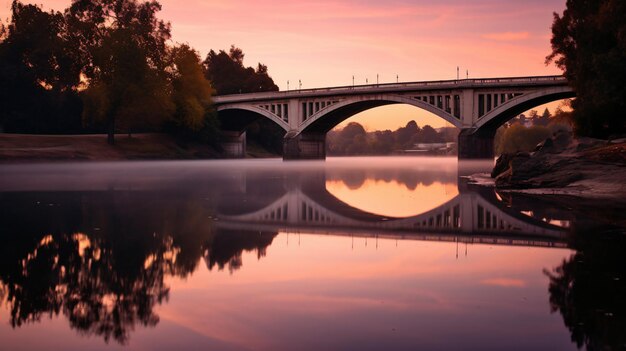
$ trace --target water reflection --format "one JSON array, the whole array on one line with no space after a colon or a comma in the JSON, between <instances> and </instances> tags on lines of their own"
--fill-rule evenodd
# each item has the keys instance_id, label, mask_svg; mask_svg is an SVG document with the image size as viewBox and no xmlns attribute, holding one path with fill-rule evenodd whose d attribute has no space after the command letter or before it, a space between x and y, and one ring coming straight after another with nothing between
<instances>
[{"instance_id":1,"label":"water reflection","mask_svg":"<svg viewBox=\"0 0 626 351\"><path fill-rule=\"evenodd\" d=\"M546 270L545 274L550 278L549 290L551 311L560 313L566 326L570 330L572 340L580 348L584 346L587 350L617 350L626 348L626 277L626 236L623 230L610 230L600 234L595 230L589 228L573 234L571 245L578 251L552 270Z\"/></svg>"},{"instance_id":2,"label":"water reflection","mask_svg":"<svg viewBox=\"0 0 626 351\"><path fill-rule=\"evenodd\" d=\"M447 163L440 167L406 165L406 158L400 166L380 166L307 163L297 167L276 162L258 163L153 163L27 166L6 166L0 177L0 297L9 312L9 322L13 328L46 322L46 317L63 317L76 332L127 346L135 329L158 328L161 319L159 311L186 284L201 286L220 283L215 276L207 276L202 272L223 270L253 287L254 297L285 314L286 305L302 318L309 318L301 309L310 305L312 314L318 313L321 305L371 310L379 307L378 295L394 294L393 285L401 292L447 306L435 312L413 300L389 301L391 312L409 311L426 312L434 320L442 320L440 313L454 304L450 286L470 295L485 289L530 289L536 284L535 271L517 272L509 268L521 265L525 255L516 250L514 265L509 257L511 248L502 248L498 258L466 271L449 263L445 268L465 276L460 282L441 275L424 276L446 245L432 248L414 246L397 252L381 250L395 265L389 269L370 257L351 268L337 247L335 255L320 255L321 246L310 248L311 266L290 267L295 263L284 261L262 275L253 269L250 278L241 277L248 260L271 260L285 256L285 251L270 252L279 233L297 233L305 243L319 242L315 234L332 234L335 243L347 240L374 238L434 243L487 244L471 249L484 254L497 245L577 250L560 264L533 262L545 268L539 301L550 304L553 311L560 313L577 346L592 349L619 348L624 345L625 244L623 231L599 227L579 214L552 204L543 205L535 199L496 193L489 189L473 187L457 179L456 168ZM231 290L215 291L186 307L208 315L221 308L233 315L251 313L247 308L264 308L242 303L241 291ZM270 276L285 280L283 272L292 270L300 287L328 291L330 282L339 288L338 296L323 296L312 302L284 282L279 288L253 284ZM423 209L379 211L368 204L398 202L389 191L378 192L380 184L392 185L397 193L421 198ZM227 331L215 324L229 321L216 318L211 325L219 340L238 340L245 331L240 322ZM387 281L389 292L376 291L374 296L358 297L370 288L368 272L385 272L374 285ZM406 289L420 281L441 284L444 297ZM396 266L401 258L416 256L423 259L404 266ZM289 348L271 342L263 347L256 343L245 348ZM426 197L426 189L440 186L436 198ZM408 349L416 339L405 333L406 344L395 345ZM286 329L299 335L291 320L283 321ZM222 298L232 305L217 306L209 300ZM498 306L486 316L493 319L503 306ZM357 202L349 199L357 192L365 194ZM358 277L355 287L348 285L349 277ZM52 174L46 183L36 174ZM549 257L543 251L527 257ZM165 309L169 317L182 314ZM262 339L258 329L248 333ZM359 318L343 322L357 324Z\"/></svg>"},{"instance_id":3,"label":"water reflection","mask_svg":"<svg viewBox=\"0 0 626 351\"><path fill-rule=\"evenodd\" d=\"M199 260L203 259L209 269L228 267L231 271L241 268L241 252L255 250L261 255L277 233L216 232L207 218L212 211L202 201L172 194L166 197L159 193L109 191L88 193L3 193L1 199L2 245L0 249L0 278L4 300L10 312L10 322L13 327L40 321L44 316L63 315L68 319L70 326L81 334L101 336L106 342L111 339L125 344L135 326L154 327L160 320L153 308L168 299L171 290L164 282L167 276L186 277L196 269Z\"/></svg>"},{"instance_id":4,"label":"water reflection","mask_svg":"<svg viewBox=\"0 0 626 351\"><path fill-rule=\"evenodd\" d=\"M429 211L443 204L458 195L457 184L457 170L453 168L414 170L416 169L392 169L372 169L355 171L343 170L330 170L326 172L326 190L341 201L351 206L370 213L391 217L409 217Z\"/></svg>"}]
</instances>

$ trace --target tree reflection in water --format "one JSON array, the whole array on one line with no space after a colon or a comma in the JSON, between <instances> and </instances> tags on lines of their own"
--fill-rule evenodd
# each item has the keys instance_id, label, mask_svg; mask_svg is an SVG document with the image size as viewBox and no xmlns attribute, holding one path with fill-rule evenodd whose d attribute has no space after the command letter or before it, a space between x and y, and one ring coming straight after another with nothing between
<instances>
[{"instance_id":1,"label":"tree reflection in water","mask_svg":"<svg viewBox=\"0 0 626 351\"><path fill-rule=\"evenodd\" d=\"M580 348L585 346L587 350L622 350L626 348L626 234L623 230L607 231L609 233L600 233L596 231L582 230L572 236L572 247L578 251L552 271L545 271L550 280L549 289L551 310L560 312L566 326L570 331L572 340Z\"/></svg>"},{"instance_id":2,"label":"tree reflection in water","mask_svg":"<svg viewBox=\"0 0 626 351\"><path fill-rule=\"evenodd\" d=\"M231 272L241 267L241 255L243 250L256 250L260 259L277 233L216 233L208 220L210 212L198 201L173 195L165 197L161 194L106 192L108 193L70 194L66 193L18 195L2 194L0 219L2 223L0 255L0 299L9 307L12 327L40 321L45 316L52 317L62 314L68 318L71 327L82 334L102 337L107 342L112 339L123 344L127 342L136 325L150 327L157 325L159 317L154 311L155 306L167 300L169 296L169 287L164 283L167 276L185 277L195 270L201 258L205 259L207 267L212 268L216 265L222 269L228 262Z\"/></svg>"}]
</instances>

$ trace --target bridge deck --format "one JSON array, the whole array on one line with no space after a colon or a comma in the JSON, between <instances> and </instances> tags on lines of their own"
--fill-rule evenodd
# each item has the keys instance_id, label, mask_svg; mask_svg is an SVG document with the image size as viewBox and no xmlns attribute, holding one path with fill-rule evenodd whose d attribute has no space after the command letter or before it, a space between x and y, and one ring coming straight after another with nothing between
<instances>
[{"instance_id":1,"label":"bridge deck","mask_svg":"<svg viewBox=\"0 0 626 351\"><path fill-rule=\"evenodd\" d=\"M333 96L369 93L378 93L408 91L473 88L482 87L502 87L513 86L518 87L551 85L560 84L567 85L567 80L562 75L556 75L552 76L540 76L518 77L466 79L456 80L422 81L414 82L391 83L330 87L326 88L300 89L285 91L250 93L215 96L213 99L215 104L221 104L246 101L257 101L283 99L298 97L310 97Z\"/></svg>"}]
</instances>

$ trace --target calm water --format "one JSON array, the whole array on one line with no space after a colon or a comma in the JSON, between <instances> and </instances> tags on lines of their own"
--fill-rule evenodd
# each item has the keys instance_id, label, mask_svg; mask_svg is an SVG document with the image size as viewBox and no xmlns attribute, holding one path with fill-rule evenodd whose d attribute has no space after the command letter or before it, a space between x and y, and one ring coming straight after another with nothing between
<instances>
[{"instance_id":1,"label":"calm water","mask_svg":"<svg viewBox=\"0 0 626 351\"><path fill-rule=\"evenodd\" d=\"M626 238L616 223L623 222L622 209L590 211L568 206L568 201L547 201L496 193L491 189L474 187L459 179L459 166L454 158L331 158L327 162L235 161L94 163L84 164L0 165L0 349L5 350L407 350L518 350L623 349L626 344Z\"/></svg>"}]
</instances>

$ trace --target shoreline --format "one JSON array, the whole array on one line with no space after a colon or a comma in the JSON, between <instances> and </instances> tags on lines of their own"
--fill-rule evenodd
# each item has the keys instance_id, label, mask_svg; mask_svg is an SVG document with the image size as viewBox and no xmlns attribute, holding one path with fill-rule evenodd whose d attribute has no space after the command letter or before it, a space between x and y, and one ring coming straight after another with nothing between
<instances>
[{"instance_id":1,"label":"shoreline","mask_svg":"<svg viewBox=\"0 0 626 351\"><path fill-rule=\"evenodd\" d=\"M472 184L496 188L497 192L547 196L563 196L596 200L610 200L626 205L626 139L610 141L586 138L572 138L570 134L560 133L544 141L531 153L503 154L498 158L491 174L479 173L467 177Z\"/></svg>"},{"instance_id":2,"label":"shoreline","mask_svg":"<svg viewBox=\"0 0 626 351\"><path fill-rule=\"evenodd\" d=\"M0 133L0 164L11 164L49 162L98 162L144 160L213 160L226 159L221 153L207 144L196 142L181 142L171 135L160 133L141 133L133 134L129 139L128 134L116 134L115 145L108 145L106 134L52 135L24 134L16 134ZM266 158L279 157L257 145L247 151L247 158Z\"/></svg>"}]
</instances>

